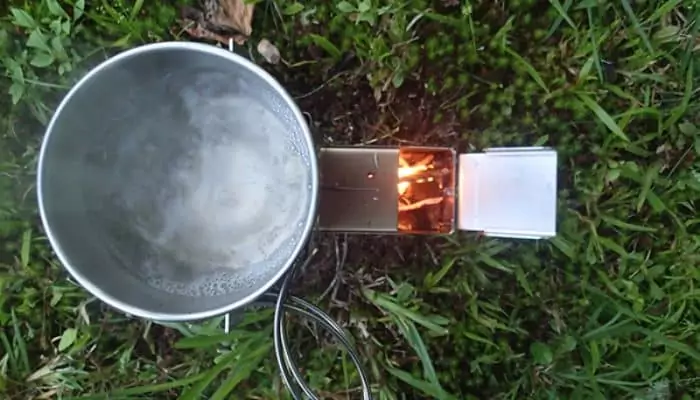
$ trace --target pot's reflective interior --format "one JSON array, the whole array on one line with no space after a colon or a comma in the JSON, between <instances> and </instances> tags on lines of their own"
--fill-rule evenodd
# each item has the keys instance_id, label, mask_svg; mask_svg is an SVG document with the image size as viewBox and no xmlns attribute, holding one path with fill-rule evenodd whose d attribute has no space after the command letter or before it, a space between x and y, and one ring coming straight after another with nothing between
<instances>
[{"instance_id":1,"label":"pot's reflective interior","mask_svg":"<svg viewBox=\"0 0 700 400\"><path fill-rule=\"evenodd\" d=\"M308 129L295 106L268 75L237 61L237 57L206 45L172 44L142 48L119 56L98 67L71 92L58 111L48 133L40 167L40 192L43 215L54 247L64 263L82 285L107 302L135 315L161 319L185 319L207 317L260 293L282 274L298 253L309 232L315 206L316 171Z\"/></svg>"}]
</instances>

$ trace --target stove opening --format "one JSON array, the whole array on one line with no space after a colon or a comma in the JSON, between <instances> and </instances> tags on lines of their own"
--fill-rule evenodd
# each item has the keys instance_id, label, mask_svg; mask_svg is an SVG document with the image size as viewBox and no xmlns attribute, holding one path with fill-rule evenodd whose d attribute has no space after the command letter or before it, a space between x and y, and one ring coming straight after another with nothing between
<instances>
[{"instance_id":1,"label":"stove opening","mask_svg":"<svg viewBox=\"0 0 700 400\"><path fill-rule=\"evenodd\" d=\"M415 234L448 233L454 232L455 211L454 207L456 156L454 150L447 148L415 147L401 147L399 153L398 184L398 232L403 233Z\"/></svg>"}]
</instances>

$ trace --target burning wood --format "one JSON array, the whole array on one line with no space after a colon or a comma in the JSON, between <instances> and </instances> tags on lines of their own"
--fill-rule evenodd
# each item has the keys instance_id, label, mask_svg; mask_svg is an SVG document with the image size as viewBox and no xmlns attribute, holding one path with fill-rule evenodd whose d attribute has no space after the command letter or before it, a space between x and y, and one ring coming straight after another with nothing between
<instances>
[{"instance_id":1,"label":"burning wood","mask_svg":"<svg viewBox=\"0 0 700 400\"><path fill-rule=\"evenodd\" d=\"M452 223L454 216L453 196L454 190L454 153L450 150L431 148L402 148L400 153L398 175L399 180L397 185L398 195L399 231L415 233L426 232L448 232L452 230Z\"/></svg>"},{"instance_id":2,"label":"burning wood","mask_svg":"<svg viewBox=\"0 0 700 400\"><path fill-rule=\"evenodd\" d=\"M425 206L433 205L441 203L443 201L443 197L438 197L434 198L426 199L412 203L404 205L399 205L399 211L408 211L415 210L421 208Z\"/></svg>"}]
</instances>

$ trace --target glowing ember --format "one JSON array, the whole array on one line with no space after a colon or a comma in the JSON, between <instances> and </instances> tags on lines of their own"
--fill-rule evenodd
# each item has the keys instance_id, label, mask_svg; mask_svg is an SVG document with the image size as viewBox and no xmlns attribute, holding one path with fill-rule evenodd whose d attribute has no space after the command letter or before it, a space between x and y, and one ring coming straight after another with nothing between
<instances>
[{"instance_id":1,"label":"glowing ember","mask_svg":"<svg viewBox=\"0 0 700 400\"><path fill-rule=\"evenodd\" d=\"M441 196L436 198L432 198L421 200L417 202L405 205L399 207L399 211L408 211L415 210L421 208L425 206L439 204L444 200Z\"/></svg>"}]
</instances>

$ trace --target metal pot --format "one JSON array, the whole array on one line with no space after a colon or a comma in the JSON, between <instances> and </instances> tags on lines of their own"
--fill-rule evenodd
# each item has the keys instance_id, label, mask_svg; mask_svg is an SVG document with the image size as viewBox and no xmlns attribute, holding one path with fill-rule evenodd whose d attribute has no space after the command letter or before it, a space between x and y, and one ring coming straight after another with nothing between
<instances>
[{"instance_id":1,"label":"metal pot","mask_svg":"<svg viewBox=\"0 0 700 400\"><path fill-rule=\"evenodd\" d=\"M269 74L241 56L204 44L175 42L146 45L120 54L99 65L78 82L60 104L47 129L39 157L38 188L40 214L49 239L61 262L78 283L104 302L128 314L158 321L192 321L220 315L247 305L270 289L290 268L307 241L315 221L318 187L317 163L311 134L302 114L288 94Z\"/></svg>"}]
</instances>

